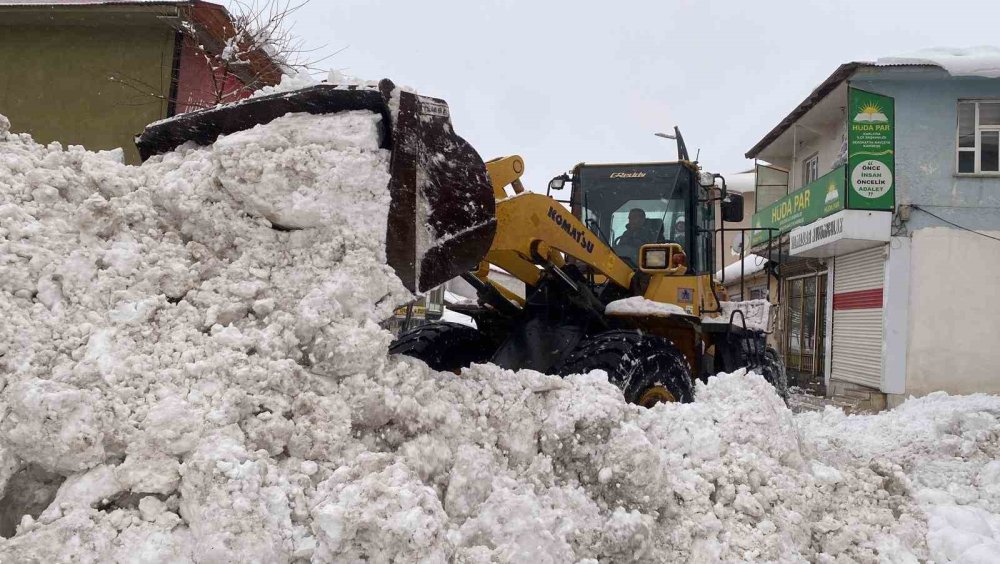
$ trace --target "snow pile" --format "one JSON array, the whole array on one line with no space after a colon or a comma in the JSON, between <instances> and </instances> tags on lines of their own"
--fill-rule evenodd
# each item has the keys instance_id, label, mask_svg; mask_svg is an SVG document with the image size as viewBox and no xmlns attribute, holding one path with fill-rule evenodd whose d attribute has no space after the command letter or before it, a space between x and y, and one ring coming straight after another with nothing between
<instances>
[{"instance_id":1,"label":"snow pile","mask_svg":"<svg viewBox=\"0 0 1000 564\"><path fill-rule=\"evenodd\" d=\"M898 56L886 57L879 58L876 62L877 66L898 65L919 65L926 64L939 66L953 76L976 76L990 78L1000 78L1000 47L990 46L978 46L969 48L929 48Z\"/></svg>"},{"instance_id":2,"label":"snow pile","mask_svg":"<svg viewBox=\"0 0 1000 564\"><path fill-rule=\"evenodd\" d=\"M0 491L10 483L42 492L51 474L67 477L37 520L23 519L18 536L3 545L0 561L50 560L69 539L104 556L154 550L190 557L195 546L272 561L312 552L316 540L304 519L308 511L302 491L304 461L338 457L351 430L348 406L327 391L331 379L378 369L390 338L376 323L410 298L385 263L383 250L388 202L388 152L378 148L378 116L364 111L330 116L287 116L261 128L232 135L208 149L186 148L135 168L75 147L39 146L25 136L3 133L0 153L0 347ZM21 518L13 504L0 503L6 517ZM268 218L285 226L311 228L289 232L274 229Z\"/></svg>"},{"instance_id":3,"label":"snow pile","mask_svg":"<svg viewBox=\"0 0 1000 564\"><path fill-rule=\"evenodd\" d=\"M345 74L337 70L330 70L323 81L314 78L309 72L303 71L283 74L278 85L267 85L253 92L249 97L254 98L275 94L292 92L321 84L327 84L345 87L362 86L377 86L380 81L365 80ZM411 87L402 87L406 90L413 92Z\"/></svg>"},{"instance_id":4,"label":"snow pile","mask_svg":"<svg viewBox=\"0 0 1000 564\"><path fill-rule=\"evenodd\" d=\"M907 405L898 416L861 419L830 411L797 422L763 378L738 372L697 384L696 403L643 409L626 404L602 372L563 378L477 365L459 375L433 372L416 360L385 356L391 336L376 324L409 298L384 261L387 154L377 148L376 115L353 113L334 116L291 116L227 138L210 148L185 148L136 168L77 148L35 145L28 137L0 132L0 402L0 537L0 561L344 562L641 561L913 561L934 556L988 554L996 514L997 440L1000 399L934 397ZM971 531L959 545L947 539L958 529ZM303 229L273 230L271 220Z\"/></svg>"},{"instance_id":5,"label":"snow pile","mask_svg":"<svg viewBox=\"0 0 1000 564\"><path fill-rule=\"evenodd\" d=\"M319 84L321 82L313 78L307 71L298 71L298 72L282 74L279 83L275 85L266 85L253 92L249 97L254 98L274 94L291 92Z\"/></svg>"},{"instance_id":6,"label":"snow pile","mask_svg":"<svg viewBox=\"0 0 1000 564\"><path fill-rule=\"evenodd\" d=\"M983 395L956 397L940 392L909 401L892 411L875 416L847 416L840 410L828 408L823 412L801 414L797 419L817 459L832 467L869 465L891 475L897 485L918 503L928 516L926 539L930 558L938 562L1000 562L1000 397Z\"/></svg>"},{"instance_id":7,"label":"snow pile","mask_svg":"<svg viewBox=\"0 0 1000 564\"><path fill-rule=\"evenodd\" d=\"M622 315L626 316L630 315L667 317L675 315L689 315L683 308L674 304L653 301L647 299L642 296L636 296L614 301L613 301L606 306L605 313L608 315Z\"/></svg>"}]
</instances>

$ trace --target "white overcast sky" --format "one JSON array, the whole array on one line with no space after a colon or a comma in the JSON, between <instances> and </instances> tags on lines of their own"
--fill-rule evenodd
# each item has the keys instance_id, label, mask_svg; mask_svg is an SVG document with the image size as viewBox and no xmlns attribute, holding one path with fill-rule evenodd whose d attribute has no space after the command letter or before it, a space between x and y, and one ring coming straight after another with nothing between
<instances>
[{"instance_id":1,"label":"white overcast sky","mask_svg":"<svg viewBox=\"0 0 1000 564\"><path fill-rule=\"evenodd\" d=\"M702 165L715 172L732 173L752 166L742 155L841 63L901 53L927 47L997 44L1000 2L848 0L744 1L660 1L428 0L312 0L293 16L294 31L308 46L323 46L318 57L343 49L321 65L366 79L388 78L449 102L456 131L474 145L485 159L517 153L526 159L526 185L542 192L548 179L580 162L618 162L675 159L674 142L652 136L679 124L692 154L700 147Z\"/></svg>"}]
</instances>

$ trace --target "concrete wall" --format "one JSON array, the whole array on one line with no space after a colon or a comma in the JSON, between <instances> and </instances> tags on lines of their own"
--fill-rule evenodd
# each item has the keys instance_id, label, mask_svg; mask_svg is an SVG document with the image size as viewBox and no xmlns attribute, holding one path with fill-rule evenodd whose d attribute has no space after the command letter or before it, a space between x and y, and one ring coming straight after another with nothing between
<instances>
[{"instance_id":1,"label":"concrete wall","mask_svg":"<svg viewBox=\"0 0 1000 564\"><path fill-rule=\"evenodd\" d=\"M894 97L896 114L896 163L897 203L924 206L934 214L969 228L979 230L1000 229L1000 177L960 177L956 175L957 101L964 98L1000 98L1000 79L950 77L938 70L904 69L868 71L851 81L852 86ZM911 231L945 224L931 216L915 210L907 226Z\"/></svg>"},{"instance_id":2,"label":"concrete wall","mask_svg":"<svg viewBox=\"0 0 1000 564\"><path fill-rule=\"evenodd\" d=\"M998 343L998 321L1000 317L1000 242L960 230L945 228L931 228L914 231L911 244L911 276L909 326L909 341L905 394L922 395L941 389L950 393L1000 392L1000 347ZM991 231L990 235L1000 238L1000 231Z\"/></svg>"},{"instance_id":3,"label":"concrete wall","mask_svg":"<svg viewBox=\"0 0 1000 564\"><path fill-rule=\"evenodd\" d=\"M888 247L888 254L885 266L885 274L883 298L883 332L882 391L889 394L902 394L906 393L907 352L909 345L909 328L912 276L911 239L907 237L892 237Z\"/></svg>"},{"instance_id":4,"label":"concrete wall","mask_svg":"<svg viewBox=\"0 0 1000 564\"><path fill-rule=\"evenodd\" d=\"M38 143L58 141L64 144L80 144L91 150L123 148L129 162L139 162L132 138L148 123L166 116L167 102L150 94L157 94L165 98L169 91L174 35L166 26L154 27L135 25L92 25L14 24L0 16L0 112L10 119L13 131L30 133ZM118 74L149 87L150 91L140 92L108 79L113 74Z\"/></svg>"}]
</instances>

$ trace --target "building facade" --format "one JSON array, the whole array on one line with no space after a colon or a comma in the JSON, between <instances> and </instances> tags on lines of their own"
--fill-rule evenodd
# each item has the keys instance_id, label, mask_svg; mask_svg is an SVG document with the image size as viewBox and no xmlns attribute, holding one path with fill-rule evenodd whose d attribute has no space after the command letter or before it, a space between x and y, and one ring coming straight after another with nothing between
<instances>
[{"instance_id":1,"label":"building facade","mask_svg":"<svg viewBox=\"0 0 1000 564\"><path fill-rule=\"evenodd\" d=\"M1000 88L1000 79L975 76L955 76L933 64L885 65L852 63L843 65L746 154L758 161L754 227L771 227L780 232L784 258L780 266L780 314L775 339L793 376L822 378L828 395L872 410L892 406L908 396L941 390L951 393L1000 392L1000 352L991 329L1000 317ZM757 238L751 246L759 253L763 243Z\"/></svg>"},{"instance_id":2,"label":"building facade","mask_svg":"<svg viewBox=\"0 0 1000 564\"><path fill-rule=\"evenodd\" d=\"M238 86L244 83L275 84L280 80L280 69L261 53L250 57L247 64L231 72L216 69L206 54L220 53L234 33L232 19L221 5L194 0L176 1L97 0L51 1L0 0L0 113L9 118L15 131L29 133L39 143L57 142L81 145L91 150L123 149L126 162L136 164L140 160L132 139L149 123L180 113L245 97L251 92Z\"/></svg>"}]
</instances>

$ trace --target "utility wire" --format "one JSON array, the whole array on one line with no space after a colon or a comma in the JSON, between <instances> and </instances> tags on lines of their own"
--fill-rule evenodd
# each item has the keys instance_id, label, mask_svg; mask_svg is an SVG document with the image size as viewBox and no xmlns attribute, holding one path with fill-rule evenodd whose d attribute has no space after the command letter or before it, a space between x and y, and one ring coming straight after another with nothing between
<instances>
[{"instance_id":1,"label":"utility wire","mask_svg":"<svg viewBox=\"0 0 1000 564\"><path fill-rule=\"evenodd\" d=\"M941 217L917 205L911 205L912 208L920 211L950 225L977 235L1000 242L1000 238L968 228Z\"/></svg>"},{"instance_id":2,"label":"utility wire","mask_svg":"<svg viewBox=\"0 0 1000 564\"><path fill-rule=\"evenodd\" d=\"M912 204L913 207L920 206L927 208L938 208L961 209L1000 209L1000 206L987 206L977 205L963 206L949 205L927 204Z\"/></svg>"}]
</instances>

